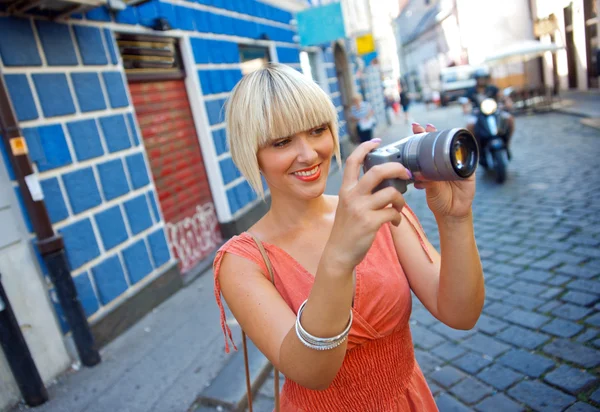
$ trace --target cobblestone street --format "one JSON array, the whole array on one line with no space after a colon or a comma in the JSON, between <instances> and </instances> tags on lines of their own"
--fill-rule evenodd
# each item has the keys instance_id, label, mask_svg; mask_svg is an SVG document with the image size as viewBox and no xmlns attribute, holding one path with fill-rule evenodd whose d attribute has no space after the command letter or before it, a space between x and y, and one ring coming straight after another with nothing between
<instances>
[{"instance_id":1,"label":"cobblestone street","mask_svg":"<svg viewBox=\"0 0 600 412\"><path fill-rule=\"evenodd\" d=\"M517 118L513 145L513 156L506 183L500 186L481 169L477 176L477 193L474 206L476 236L483 262L486 281L486 302L483 314L472 331L452 330L433 318L415 297L411 324L417 359L426 376L442 412L459 411L595 411L600 404L598 377L600 361L600 178L597 171L600 137L598 130L582 126L577 117L554 113ZM433 217L426 205L424 193L410 189L405 198L419 216L430 239L438 247L437 230ZM464 124L458 108L415 113L417 122L435 124L438 129ZM266 411L272 408L272 382L270 378L260 391L255 410ZM385 143L407 134L406 125L399 125L386 135Z\"/></svg>"}]
</instances>

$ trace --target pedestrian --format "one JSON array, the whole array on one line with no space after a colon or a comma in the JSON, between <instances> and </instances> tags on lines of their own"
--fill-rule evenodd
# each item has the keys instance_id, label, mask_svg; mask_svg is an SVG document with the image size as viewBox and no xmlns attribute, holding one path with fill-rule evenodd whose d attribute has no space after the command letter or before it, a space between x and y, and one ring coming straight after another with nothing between
<instances>
[{"instance_id":1,"label":"pedestrian","mask_svg":"<svg viewBox=\"0 0 600 412\"><path fill-rule=\"evenodd\" d=\"M471 205L475 190L474 176L466 181L416 183L415 187L425 190L430 208L438 222L442 252L441 257L427 239L419 222L398 191L392 188L371 193L383 178L410 178L408 170L398 163L389 163L370 170L359 179L363 158L380 144L379 138L361 144L347 159L339 196L324 195L332 158L340 159L337 112L329 97L312 80L285 66L272 64L244 77L233 90L226 107L227 135L235 164L258 193L263 194L261 175L272 195L269 211L246 232L234 237L221 247L214 261L215 293L221 312L221 324L226 337L226 351L233 342L221 300L221 293L240 326L262 352L286 377L280 400L281 411L437 411L431 392L416 360L409 324L411 308L411 290L437 319L455 329L471 329L482 311L484 293L482 271L474 236ZM421 126L414 125L413 133L425 132Z\"/></svg>"},{"instance_id":2,"label":"pedestrian","mask_svg":"<svg viewBox=\"0 0 600 412\"><path fill-rule=\"evenodd\" d=\"M351 108L351 118L357 125L357 132L361 143L363 143L371 140L373 136L373 131L375 127L376 123L374 112L370 104L364 100L360 94L356 94L353 98L353 104Z\"/></svg>"},{"instance_id":3,"label":"pedestrian","mask_svg":"<svg viewBox=\"0 0 600 412\"><path fill-rule=\"evenodd\" d=\"M403 88L401 83L399 83L399 87L400 103L402 107L405 119L405 123L408 124L409 122L409 116L410 100L408 95L404 88Z\"/></svg>"}]
</instances>

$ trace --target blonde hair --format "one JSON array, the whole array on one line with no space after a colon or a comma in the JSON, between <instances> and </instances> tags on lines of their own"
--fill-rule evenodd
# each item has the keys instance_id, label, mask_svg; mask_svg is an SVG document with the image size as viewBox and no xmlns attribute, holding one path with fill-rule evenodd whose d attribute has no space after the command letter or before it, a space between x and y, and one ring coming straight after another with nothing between
<instances>
[{"instance_id":1,"label":"blonde hair","mask_svg":"<svg viewBox=\"0 0 600 412\"><path fill-rule=\"evenodd\" d=\"M268 66L247 75L235 86L226 104L225 116L226 120L227 142L230 149L233 161L258 195L264 198L264 191L257 158L257 151L274 140L327 124L334 138L334 153L339 164L341 159L338 137L338 118L336 109L328 95L312 80L289 66L277 64L269 64Z\"/></svg>"}]
</instances>

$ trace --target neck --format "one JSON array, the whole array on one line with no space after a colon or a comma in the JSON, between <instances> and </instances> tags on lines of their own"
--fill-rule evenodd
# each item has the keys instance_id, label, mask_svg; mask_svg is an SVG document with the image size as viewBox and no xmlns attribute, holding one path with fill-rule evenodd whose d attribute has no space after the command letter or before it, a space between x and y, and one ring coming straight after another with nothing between
<instances>
[{"instance_id":1,"label":"neck","mask_svg":"<svg viewBox=\"0 0 600 412\"><path fill-rule=\"evenodd\" d=\"M278 228L278 231L293 231L301 227L311 226L320 222L323 216L331 212L331 207L326 195L321 195L316 198L308 200L299 200L284 195L271 192L271 205L268 216L274 226Z\"/></svg>"}]
</instances>

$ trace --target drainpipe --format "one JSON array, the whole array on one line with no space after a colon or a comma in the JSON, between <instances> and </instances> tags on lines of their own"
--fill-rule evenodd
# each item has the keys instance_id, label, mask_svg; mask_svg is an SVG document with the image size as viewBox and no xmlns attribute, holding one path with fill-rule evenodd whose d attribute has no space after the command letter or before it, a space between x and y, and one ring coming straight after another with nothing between
<instances>
[{"instance_id":1,"label":"drainpipe","mask_svg":"<svg viewBox=\"0 0 600 412\"><path fill-rule=\"evenodd\" d=\"M70 272L61 235L54 232L43 198L39 183L31 165L25 140L22 136L7 90L4 78L0 72L0 131L17 179L24 205L30 218L35 233L37 237L36 243L40 253L46 265L68 324L70 328L79 357L83 365L92 367L100 363L101 359L79 298Z\"/></svg>"},{"instance_id":2,"label":"drainpipe","mask_svg":"<svg viewBox=\"0 0 600 412\"><path fill-rule=\"evenodd\" d=\"M15 316L2 285L0 273L0 343L24 400L28 406L33 407L38 406L44 403L48 400L48 394L27 345Z\"/></svg>"}]
</instances>

